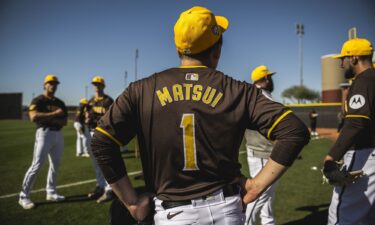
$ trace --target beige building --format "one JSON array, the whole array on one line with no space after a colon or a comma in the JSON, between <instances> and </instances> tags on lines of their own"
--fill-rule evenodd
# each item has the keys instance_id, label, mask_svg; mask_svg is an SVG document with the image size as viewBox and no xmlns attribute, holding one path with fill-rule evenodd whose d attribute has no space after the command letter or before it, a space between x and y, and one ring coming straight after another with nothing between
<instances>
[{"instance_id":1,"label":"beige building","mask_svg":"<svg viewBox=\"0 0 375 225\"><path fill-rule=\"evenodd\" d=\"M344 73L344 71L341 67L341 60L332 58L333 54L331 55L326 55L321 57L321 61L322 91L322 102L325 103L341 102L341 91L340 84L344 82L345 82Z\"/></svg>"}]
</instances>

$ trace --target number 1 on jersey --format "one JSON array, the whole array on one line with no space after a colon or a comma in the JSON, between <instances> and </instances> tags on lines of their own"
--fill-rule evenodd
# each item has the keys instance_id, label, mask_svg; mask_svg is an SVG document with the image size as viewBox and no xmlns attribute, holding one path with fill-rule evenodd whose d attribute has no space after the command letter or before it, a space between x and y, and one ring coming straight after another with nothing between
<instances>
[{"instance_id":1,"label":"number 1 on jersey","mask_svg":"<svg viewBox=\"0 0 375 225\"><path fill-rule=\"evenodd\" d=\"M183 130L183 134L184 154L184 159L185 163L183 171L184 170L199 170L197 163L196 151L195 134L195 125L194 114L183 114L180 126Z\"/></svg>"}]
</instances>

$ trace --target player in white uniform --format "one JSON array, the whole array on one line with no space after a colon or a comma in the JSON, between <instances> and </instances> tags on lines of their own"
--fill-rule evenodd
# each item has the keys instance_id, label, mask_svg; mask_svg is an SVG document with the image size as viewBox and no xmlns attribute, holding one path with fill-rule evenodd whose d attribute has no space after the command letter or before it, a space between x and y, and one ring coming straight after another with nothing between
<instances>
[{"instance_id":1,"label":"player in white uniform","mask_svg":"<svg viewBox=\"0 0 375 225\"><path fill-rule=\"evenodd\" d=\"M64 146L64 140L61 128L67 124L67 110L64 102L54 96L59 82L56 76L52 75L46 75L44 82L44 93L41 95L33 99L29 109L30 120L36 123L37 127L32 164L26 173L22 184L22 188L19 197L19 204L25 209L30 209L35 207L35 205L30 199L30 193L38 172L47 158L48 156L49 163L49 167L47 179L46 192L47 192L46 199L49 201L62 201L66 198L56 193L56 183L60 161Z\"/></svg>"},{"instance_id":2,"label":"player in white uniform","mask_svg":"<svg viewBox=\"0 0 375 225\"><path fill-rule=\"evenodd\" d=\"M373 48L371 44L367 39L356 38L345 42L342 48L341 54L334 57L341 59L341 66L345 71L345 78L353 80L345 103L345 120L339 136L336 142L324 159L324 167L323 172L327 175L336 173L339 169L334 162L343 159L344 164L342 169L345 175L339 177L343 182L337 183L334 187L331 203L329 210L328 225L366 225L375 224L375 121L375 70L371 61L373 54ZM349 179L354 172L362 169L364 175L356 180Z\"/></svg>"},{"instance_id":3,"label":"player in white uniform","mask_svg":"<svg viewBox=\"0 0 375 225\"><path fill-rule=\"evenodd\" d=\"M76 115L75 121L73 125L76 130L77 134L76 147L76 156L79 157L90 157L88 148L91 146L89 146L90 142L89 144L90 137L89 139L90 133L88 127L84 124L85 118L85 114L88 102L87 103L87 99L84 98L80 100L80 102Z\"/></svg>"},{"instance_id":4,"label":"player in white uniform","mask_svg":"<svg viewBox=\"0 0 375 225\"><path fill-rule=\"evenodd\" d=\"M247 154L250 176L255 177L260 172L267 162L273 149L273 144L266 138L257 131L247 129L245 133ZM275 223L272 206L274 200L275 194L276 183L274 183L256 200L248 204L246 210L246 214L245 225L255 225L258 216L260 213L261 223L263 225L274 225ZM276 72L270 72L266 66L262 65L255 68L252 72L251 79L256 87L262 89L263 94L268 98L272 100L271 93L274 88L272 77Z\"/></svg>"}]
</instances>

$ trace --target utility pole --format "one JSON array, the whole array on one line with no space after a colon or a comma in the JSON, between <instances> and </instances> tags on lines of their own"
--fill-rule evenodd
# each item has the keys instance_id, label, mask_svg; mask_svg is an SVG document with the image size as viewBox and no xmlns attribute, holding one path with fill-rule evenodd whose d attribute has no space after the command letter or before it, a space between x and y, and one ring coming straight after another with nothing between
<instances>
[{"instance_id":1,"label":"utility pole","mask_svg":"<svg viewBox=\"0 0 375 225\"><path fill-rule=\"evenodd\" d=\"M129 72L125 71L124 80L124 89L128 88L127 87L127 83L128 73Z\"/></svg>"},{"instance_id":2,"label":"utility pole","mask_svg":"<svg viewBox=\"0 0 375 225\"><path fill-rule=\"evenodd\" d=\"M303 41L302 43L304 32L304 25L301 23L297 23L296 26L296 32L299 38L299 55L300 63L299 67L300 71L300 85L302 88L303 84Z\"/></svg>"},{"instance_id":3,"label":"utility pole","mask_svg":"<svg viewBox=\"0 0 375 225\"><path fill-rule=\"evenodd\" d=\"M135 82L137 79L137 65L138 61L139 53L138 49L136 49L135 54Z\"/></svg>"},{"instance_id":4,"label":"utility pole","mask_svg":"<svg viewBox=\"0 0 375 225\"><path fill-rule=\"evenodd\" d=\"M135 138L134 144L135 146L135 158L139 158L140 152L139 154L139 149L138 140L136 136ZM139 54L138 48L137 50L136 48L135 55L135 82L137 79L137 65Z\"/></svg>"}]
</instances>

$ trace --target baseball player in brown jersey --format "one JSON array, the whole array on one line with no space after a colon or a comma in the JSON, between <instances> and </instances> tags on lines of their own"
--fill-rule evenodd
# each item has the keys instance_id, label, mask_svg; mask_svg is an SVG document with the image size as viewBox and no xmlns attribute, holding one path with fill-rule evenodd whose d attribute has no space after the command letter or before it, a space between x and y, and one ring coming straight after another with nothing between
<instances>
[{"instance_id":1,"label":"baseball player in brown jersey","mask_svg":"<svg viewBox=\"0 0 375 225\"><path fill-rule=\"evenodd\" d=\"M45 198L49 201L62 201L66 198L56 193L56 187L57 177L60 161L64 146L64 138L61 130L67 123L67 110L63 101L55 97L55 93L59 82L57 77L53 75L47 75L44 80L44 93L33 99L29 107L29 114L30 120L36 123L37 127L32 164L26 173L22 184L22 188L19 197L19 204L25 209L30 209L35 207L35 205L30 199L29 195L37 175L48 156L49 159L49 166L46 190L47 194Z\"/></svg>"},{"instance_id":2,"label":"baseball player in brown jersey","mask_svg":"<svg viewBox=\"0 0 375 225\"><path fill-rule=\"evenodd\" d=\"M86 115L86 122L88 127L90 131L90 137L89 144L91 141L91 137L95 128L97 127L97 124L100 118L106 113L113 102L112 98L104 93L105 84L105 80L100 76L95 76L92 80L92 84L96 93L95 96L90 99L88 103ZM96 199L98 203L100 203L112 199L112 189L110 185L106 181L103 175L98 166L96 159L92 156L93 165L97 183L96 182L96 187L92 193L91 191L88 195L89 198Z\"/></svg>"},{"instance_id":3,"label":"baseball player in brown jersey","mask_svg":"<svg viewBox=\"0 0 375 225\"><path fill-rule=\"evenodd\" d=\"M76 130L77 135L76 144L76 156L79 157L90 157L88 150L89 144L88 140L90 140L90 133L87 126L85 124L85 114L87 110L87 106L88 102L86 98L82 98L84 99L81 99L76 113L76 117L74 122L73 125Z\"/></svg>"},{"instance_id":4,"label":"baseball player in brown jersey","mask_svg":"<svg viewBox=\"0 0 375 225\"><path fill-rule=\"evenodd\" d=\"M370 224L374 224L375 218L375 124L375 70L371 61L373 54L373 47L369 40L359 38L355 38L344 43L341 53L334 57L341 59L341 66L345 71L345 77L353 80L345 103L344 112L345 120L338 139L325 158L324 167L323 171L329 182L335 184L329 211L328 225ZM342 169L334 162L343 159L344 163ZM363 174L363 177L357 176Z\"/></svg>"},{"instance_id":5,"label":"baseball player in brown jersey","mask_svg":"<svg viewBox=\"0 0 375 225\"><path fill-rule=\"evenodd\" d=\"M265 97L260 90L245 82L239 82L215 69L219 61L222 44L222 34L228 28L229 22L225 17L215 15L208 9L201 7L194 7L181 14L174 28L175 43L181 62L179 67L168 69L131 84L116 100L109 110L101 119L95 131L92 142L92 150L104 175L121 201L126 205L133 217L140 221L150 212L150 199L146 196L137 196L130 182L118 147L127 143L137 135L146 185L154 195L155 209L154 221L156 225L181 224L224 224L239 225L244 223L243 204L254 200L286 171L309 139L308 129L288 108ZM253 179L247 179L241 173L238 158L240 145L246 128L258 129L265 136L272 140L277 140L273 151L268 162L260 173ZM243 199L240 194L242 186Z\"/></svg>"}]
</instances>

